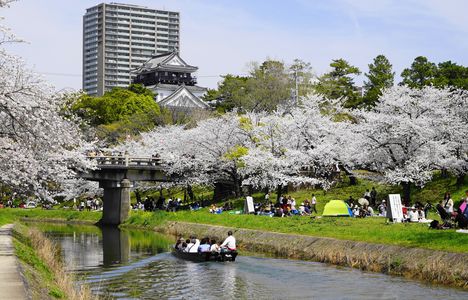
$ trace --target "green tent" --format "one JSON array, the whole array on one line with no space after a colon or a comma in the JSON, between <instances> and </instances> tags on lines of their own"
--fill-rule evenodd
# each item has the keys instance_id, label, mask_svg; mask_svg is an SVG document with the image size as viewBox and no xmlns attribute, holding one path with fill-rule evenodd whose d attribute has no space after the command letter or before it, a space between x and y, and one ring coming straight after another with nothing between
<instances>
[{"instance_id":1,"label":"green tent","mask_svg":"<svg viewBox=\"0 0 468 300\"><path fill-rule=\"evenodd\" d=\"M346 216L351 217L354 215L349 207L344 201L340 200L330 200L325 206L322 216Z\"/></svg>"}]
</instances>

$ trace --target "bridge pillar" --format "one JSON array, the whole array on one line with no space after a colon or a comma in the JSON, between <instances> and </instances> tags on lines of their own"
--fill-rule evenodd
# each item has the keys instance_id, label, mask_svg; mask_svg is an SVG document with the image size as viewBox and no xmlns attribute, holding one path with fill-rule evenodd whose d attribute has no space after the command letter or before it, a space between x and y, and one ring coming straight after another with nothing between
<instances>
[{"instance_id":1,"label":"bridge pillar","mask_svg":"<svg viewBox=\"0 0 468 300\"><path fill-rule=\"evenodd\" d=\"M104 189L103 212L102 218L100 223L104 225L118 225L125 221L128 218L130 209L130 191L131 183L128 179L124 179L119 182L111 181L100 181L100 187Z\"/></svg>"}]
</instances>

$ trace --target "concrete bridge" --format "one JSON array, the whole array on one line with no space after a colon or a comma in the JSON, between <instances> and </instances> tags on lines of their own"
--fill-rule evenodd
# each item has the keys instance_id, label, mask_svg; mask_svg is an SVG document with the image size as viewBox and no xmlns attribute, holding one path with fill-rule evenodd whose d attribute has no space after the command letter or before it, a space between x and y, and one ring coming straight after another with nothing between
<instances>
[{"instance_id":1,"label":"concrete bridge","mask_svg":"<svg viewBox=\"0 0 468 300\"><path fill-rule=\"evenodd\" d=\"M140 158L124 156L89 156L88 158L96 161L97 167L95 170L90 170L84 173L80 173L79 176L84 179L99 182L99 186L104 189L103 210L103 215L100 223L107 225L117 225L128 219L130 208L130 193L131 183L135 181L155 181L159 182L172 181L164 174L161 164L160 158Z\"/></svg>"}]
</instances>

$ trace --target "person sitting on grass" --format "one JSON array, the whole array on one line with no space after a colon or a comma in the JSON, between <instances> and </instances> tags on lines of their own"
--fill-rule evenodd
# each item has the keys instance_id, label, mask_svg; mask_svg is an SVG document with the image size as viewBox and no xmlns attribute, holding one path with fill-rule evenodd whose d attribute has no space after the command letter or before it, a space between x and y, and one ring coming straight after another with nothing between
<instances>
[{"instance_id":1,"label":"person sitting on grass","mask_svg":"<svg viewBox=\"0 0 468 300\"><path fill-rule=\"evenodd\" d=\"M437 204L436 209L438 212L442 220L442 221L446 221L450 220L451 216L448 214L443 206L443 202L442 200Z\"/></svg>"},{"instance_id":2,"label":"person sitting on grass","mask_svg":"<svg viewBox=\"0 0 468 300\"><path fill-rule=\"evenodd\" d=\"M456 216L454 220L459 228L464 228L464 229L468 228L468 219L462 212L460 208L458 208L456 214Z\"/></svg>"},{"instance_id":3,"label":"person sitting on grass","mask_svg":"<svg viewBox=\"0 0 468 300\"><path fill-rule=\"evenodd\" d=\"M381 216L385 217L386 215L387 208L386 204L386 200L382 200L382 203L380 204L378 208L379 214Z\"/></svg>"},{"instance_id":4,"label":"person sitting on grass","mask_svg":"<svg viewBox=\"0 0 468 300\"><path fill-rule=\"evenodd\" d=\"M408 214L408 221L411 222L419 222L419 214L417 212L415 207L413 206Z\"/></svg>"},{"instance_id":5,"label":"person sitting on grass","mask_svg":"<svg viewBox=\"0 0 468 300\"><path fill-rule=\"evenodd\" d=\"M425 214L423 210L423 207L419 206L421 207L418 207L417 211L418 215L418 219L419 221L423 221L426 220Z\"/></svg>"},{"instance_id":6,"label":"person sitting on grass","mask_svg":"<svg viewBox=\"0 0 468 300\"><path fill-rule=\"evenodd\" d=\"M299 207L299 214L302 215L308 215L306 216L310 215L310 211L308 211L308 208L304 205L306 204L302 203L301 204Z\"/></svg>"}]
</instances>

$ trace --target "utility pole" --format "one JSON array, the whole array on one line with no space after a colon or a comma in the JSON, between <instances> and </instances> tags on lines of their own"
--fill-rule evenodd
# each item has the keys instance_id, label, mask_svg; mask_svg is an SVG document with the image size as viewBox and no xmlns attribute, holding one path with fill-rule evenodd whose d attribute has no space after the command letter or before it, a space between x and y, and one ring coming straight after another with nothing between
<instances>
[{"instance_id":1,"label":"utility pole","mask_svg":"<svg viewBox=\"0 0 468 300\"><path fill-rule=\"evenodd\" d=\"M298 103L298 75L297 66L295 69L295 105L299 104Z\"/></svg>"}]
</instances>

